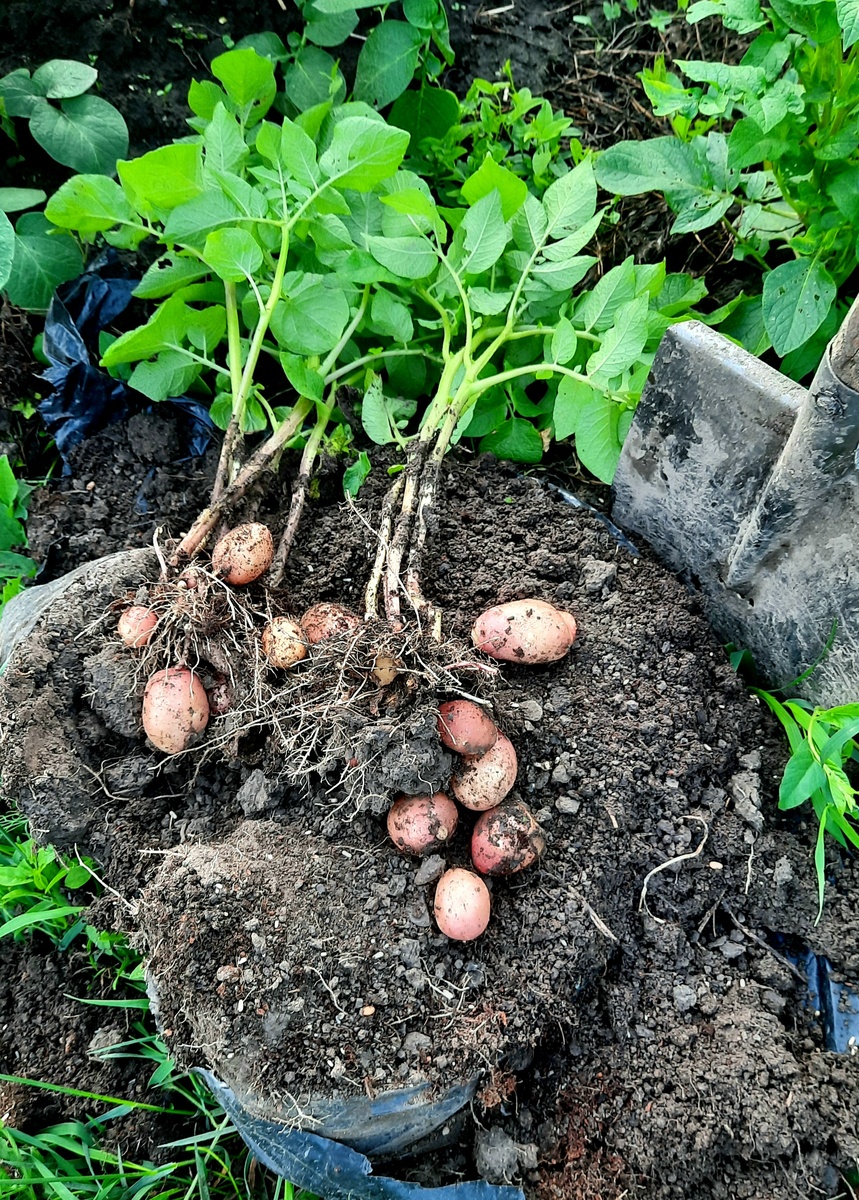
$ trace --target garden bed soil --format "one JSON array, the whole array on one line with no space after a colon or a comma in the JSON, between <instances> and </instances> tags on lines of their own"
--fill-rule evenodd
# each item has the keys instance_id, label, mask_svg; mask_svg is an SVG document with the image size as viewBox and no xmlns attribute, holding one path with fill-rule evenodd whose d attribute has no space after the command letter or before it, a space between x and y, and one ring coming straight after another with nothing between
<instances>
[{"instance_id":1,"label":"garden bed soil","mask_svg":"<svg viewBox=\"0 0 859 1200\"><path fill-rule=\"evenodd\" d=\"M292 1101L363 1095L425 1079L440 1090L481 1071L474 1141L396 1168L436 1182L478 1170L491 1179L523 1179L529 1197L778 1197L836 1192L857 1154L857 1082L852 1060L827 1053L803 1006L804 988L766 940L772 932L799 936L848 974L859 964L853 863L836 859L818 927L808 825L788 826L775 812L775 785L785 753L773 725L735 677L689 594L655 562L622 549L599 517L571 507L543 484L485 458L449 467L440 524L427 551L425 590L445 611L445 632L464 637L482 607L512 597L538 595L574 610L582 631L571 656L552 667L505 666L492 696L496 717L519 751L518 795L537 813L550 841L542 866L493 885L494 916L485 936L461 945L439 935L430 917L433 871L394 852L378 815L338 810L327 788L295 789L251 761L189 756L164 764L141 740L113 733L89 704L86 661L104 639L98 620L115 594L153 569L147 550L134 555L123 580L76 585L41 625L6 673L3 696L3 781L34 819L62 842L61 810L69 808L65 837L97 856L103 876L139 913L117 906L112 917L146 947L165 1040L182 1065L208 1061L253 1104L287 1113ZM296 611L321 598L359 605L370 552L364 523L325 485L305 520L287 570L283 593ZM69 1029L67 1009L51 1010L56 1028L34 1043L29 1009L13 988L2 1023L3 1071L50 1079ZM377 471L362 491L359 508L372 527L385 477ZM467 862L465 827L446 857ZM93 918L104 925L113 907L109 897L98 900ZM281 505L274 492L258 499L263 518Z\"/></svg>"}]
</instances>

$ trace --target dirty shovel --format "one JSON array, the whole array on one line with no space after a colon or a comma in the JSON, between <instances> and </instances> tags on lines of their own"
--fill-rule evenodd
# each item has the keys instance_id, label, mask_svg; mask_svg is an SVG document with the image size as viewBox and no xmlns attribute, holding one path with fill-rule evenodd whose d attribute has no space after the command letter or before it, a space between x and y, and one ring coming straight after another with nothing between
<instances>
[{"instance_id":1,"label":"dirty shovel","mask_svg":"<svg viewBox=\"0 0 859 1200\"><path fill-rule=\"evenodd\" d=\"M720 638L752 652L759 670L773 687L796 679L820 658L817 668L792 691L827 706L859 699L859 301L828 348L808 391L707 327L694 321L671 327L664 336L625 445L614 481L613 519L623 529L644 538L663 561L689 581Z\"/></svg>"}]
</instances>

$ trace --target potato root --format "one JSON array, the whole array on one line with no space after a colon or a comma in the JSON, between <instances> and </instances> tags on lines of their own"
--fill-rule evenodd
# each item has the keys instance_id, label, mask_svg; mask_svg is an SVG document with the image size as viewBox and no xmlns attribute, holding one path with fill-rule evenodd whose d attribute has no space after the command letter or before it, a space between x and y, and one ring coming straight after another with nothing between
<instances>
[{"instance_id":1,"label":"potato root","mask_svg":"<svg viewBox=\"0 0 859 1200\"><path fill-rule=\"evenodd\" d=\"M170 668L156 672L149 678L144 691L142 720L145 733L156 748L168 754L175 754L187 748L206 727L210 712L207 694L198 676L188 668Z\"/></svg>"},{"instance_id":2,"label":"potato root","mask_svg":"<svg viewBox=\"0 0 859 1200\"><path fill-rule=\"evenodd\" d=\"M304 634L298 622L288 617L280 616L273 618L265 627L262 634L262 649L270 664L277 668L288 669L294 666L308 655Z\"/></svg>"},{"instance_id":3,"label":"potato root","mask_svg":"<svg viewBox=\"0 0 859 1200\"><path fill-rule=\"evenodd\" d=\"M421 857L440 849L453 837L458 823L458 813L455 805L446 794L440 792L430 796L402 796L395 801L387 816L387 829L392 841L401 852Z\"/></svg>"},{"instance_id":4,"label":"potato root","mask_svg":"<svg viewBox=\"0 0 859 1200\"><path fill-rule=\"evenodd\" d=\"M308 609L300 619L300 625L307 641L313 645L354 628L362 624L362 618L343 605L332 602L320 602Z\"/></svg>"},{"instance_id":5,"label":"potato root","mask_svg":"<svg viewBox=\"0 0 859 1200\"><path fill-rule=\"evenodd\" d=\"M474 811L484 811L499 805L514 785L518 768L516 752L510 740L499 731L497 741L486 753L478 757L464 757L463 767L452 778L452 789L456 797L464 807Z\"/></svg>"},{"instance_id":6,"label":"potato root","mask_svg":"<svg viewBox=\"0 0 859 1200\"><path fill-rule=\"evenodd\" d=\"M471 845L472 863L482 875L510 875L529 867L540 859L546 850L546 839L543 831L526 805L518 800L507 799L498 806L484 813L478 818L473 831Z\"/></svg>"},{"instance_id":7,"label":"potato root","mask_svg":"<svg viewBox=\"0 0 859 1200\"><path fill-rule=\"evenodd\" d=\"M212 567L215 574L236 587L249 584L261 576L270 567L274 554L273 538L267 526L258 522L253 522L238 526L223 536L216 545L212 553Z\"/></svg>"},{"instance_id":8,"label":"potato root","mask_svg":"<svg viewBox=\"0 0 859 1200\"><path fill-rule=\"evenodd\" d=\"M491 910L490 895L485 883L478 875L466 869L456 868L447 871L441 876L436 889L434 903L434 915L440 931L452 940L469 941L481 936L488 924Z\"/></svg>"},{"instance_id":9,"label":"potato root","mask_svg":"<svg viewBox=\"0 0 859 1200\"><path fill-rule=\"evenodd\" d=\"M142 605L134 605L123 611L119 618L117 629L118 635L126 646L133 649L140 649L148 644L158 622L158 615L152 610Z\"/></svg>"},{"instance_id":10,"label":"potato root","mask_svg":"<svg viewBox=\"0 0 859 1200\"><path fill-rule=\"evenodd\" d=\"M446 747L466 756L479 756L485 754L495 743L499 735L499 731L485 710L474 702L462 699L442 703L439 707L438 728L440 739Z\"/></svg>"},{"instance_id":11,"label":"potato root","mask_svg":"<svg viewBox=\"0 0 859 1200\"><path fill-rule=\"evenodd\" d=\"M574 643L577 630L575 619L571 615L542 600L530 599L515 601L488 609L476 621L472 630L472 641L476 648L499 660L529 664L539 664L555 662L564 657Z\"/></svg>"}]
</instances>

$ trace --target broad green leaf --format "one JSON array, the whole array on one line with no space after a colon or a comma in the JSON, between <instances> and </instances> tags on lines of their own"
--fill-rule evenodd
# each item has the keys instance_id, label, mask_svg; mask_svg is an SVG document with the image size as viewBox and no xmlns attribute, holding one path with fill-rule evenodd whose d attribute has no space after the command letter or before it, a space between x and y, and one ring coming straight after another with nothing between
<instances>
[{"instance_id":1,"label":"broad green leaf","mask_svg":"<svg viewBox=\"0 0 859 1200\"><path fill-rule=\"evenodd\" d=\"M361 420L363 429L369 438L377 445L388 445L396 439L392 428L389 407L384 396L381 377L371 372L371 378L364 395L361 405Z\"/></svg>"},{"instance_id":2,"label":"broad green leaf","mask_svg":"<svg viewBox=\"0 0 859 1200\"><path fill-rule=\"evenodd\" d=\"M322 252L343 251L350 251L354 246L353 240L344 222L334 214L323 214L313 219L309 226L309 232L318 250Z\"/></svg>"},{"instance_id":3,"label":"broad green leaf","mask_svg":"<svg viewBox=\"0 0 859 1200\"><path fill-rule=\"evenodd\" d=\"M33 73L32 81L37 90L48 99L65 99L80 96L94 84L99 73L92 67L74 60L55 59L45 63Z\"/></svg>"},{"instance_id":4,"label":"broad green leaf","mask_svg":"<svg viewBox=\"0 0 859 1200\"><path fill-rule=\"evenodd\" d=\"M540 462L543 456L543 443L539 433L531 422L518 417L513 417L504 421L492 432L484 436L480 441L479 448L481 453L492 453L498 458L516 462L535 463Z\"/></svg>"},{"instance_id":5,"label":"broad green leaf","mask_svg":"<svg viewBox=\"0 0 859 1200\"><path fill-rule=\"evenodd\" d=\"M351 35L358 23L358 17L354 6L336 14L326 14L320 11L316 5L312 3L305 6L303 13L305 20L304 34L307 39L317 45L327 47L339 46Z\"/></svg>"},{"instance_id":6,"label":"broad green leaf","mask_svg":"<svg viewBox=\"0 0 859 1200\"><path fill-rule=\"evenodd\" d=\"M134 296L143 299L158 299L168 296L191 283L195 282L208 274L207 266L195 258L188 258L166 253L149 267L134 291Z\"/></svg>"},{"instance_id":7,"label":"broad green leaf","mask_svg":"<svg viewBox=\"0 0 859 1200\"><path fill-rule=\"evenodd\" d=\"M555 242L548 244L543 251L543 258L548 261L557 262L566 260L577 254L592 238L597 231L603 219L605 211L601 210L575 232Z\"/></svg>"},{"instance_id":8,"label":"broad green leaf","mask_svg":"<svg viewBox=\"0 0 859 1200\"><path fill-rule=\"evenodd\" d=\"M791 29L818 44L831 42L840 37L840 28L837 17L836 4L830 0L826 2L805 3L804 0L769 0L769 5L775 12Z\"/></svg>"},{"instance_id":9,"label":"broad green leaf","mask_svg":"<svg viewBox=\"0 0 859 1200\"><path fill-rule=\"evenodd\" d=\"M35 576L38 569L37 564L26 556L10 551L1 551L0 556L0 578L31 578ZM8 594L4 596L4 600L9 598Z\"/></svg>"},{"instance_id":10,"label":"broad green leaf","mask_svg":"<svg viewBox=\"0 0 859 1200\"><path fill-rule=\"evenodd\" d=\"M808 740L803 740L798 749L794 752L785 769L779 788L779 808L785 810L798 806L810 798L813 793L825 785L824 771L813 755Z\"/></svg>"},{"instance_id":11,"label":"broad green leaf","mask_svg":"<svg viewBox=\"0 0 859 1200\"><path fill-rule=\"evenodd\" d=\"M407 89L415 74L423 38L420 31L407 22L387 19L372 29L360 53L356 74L354 94L356 98L381 109L395 100Z\"/></svg>"},{"instance_id":12,"label":"broad green leaf","mask_svg":"<svg viewBox=\"0 0 859 1200\"><path fill-rule=\"evenodd\" d=\"M500 194L495 190L476 202L467 212L456 235L456 243L463 239L464 245L460 266L461 272L466 275L478 275L492 267L503 254L510 236L510 230L504 219Z\"/></svg>"},{"instance_id":13,"label":"broad green leaf","mask_svg":"<svg viewBox=\"0 0 859 1200\"><path fill-rule=\"evenodd\" d=\"M288 380L299 396L305 397L318 401L323 400L324 388L324 382L320 374L308 366L303 358L287 352L282 352L279 357L281 365Z\"/></svg>"},{"instance_id":14,"label":"broad green leaf","mask_svg":"<svg viewBox=\"0 0 859 1200\"><path fill-rule=\"evenodd\" d=\"M45 104L35 110L30 120L30 131L35 140L58 162L79 172L112 175L116 172L117 162L128 151L128 131L123 117L111 104L97 96L83 95L62 102L61 107Z\"/></svg>"},{"instance_id":15,"label":"broad green leaf","mask_svg":"<svg viewBox=\"0 0 859 1200\"><path fill-rule=\"evenodd\" d=\"M380 182L394 174L403 160L410 136L405 132L364 116L350 116L338 122L334 129L331 144L319 160L324 177L337 184L338 188L347 188L362 192L371 190Z\"/></svg>"},{"instance_id":16,"label":"broad green leaf","mask_svg":"<svg viewBox=\"0 0 859 1200\"><path fill-rule=\"evenodd\" d=\"M199 196L203 191L202 148L199 144L173 143L149 152L138 158L117 163L120 181L133 206L140 212L153 217L163 210L173 210Z\"/></svg>"},{"instance_id":17,"label":"broad green leaf","mask_svg":"<svg viewBox=\"0 0 859 1200\"><path fill-rule=\"evenodd\" d=\"M24 210L35 207L44 202L46 198L46 193L38 189L15 187L0 187L0 212L10 213Z\"/></svg>"},{"instance_id":18,"label":"broad green leaf","mask_svg":"<svg viewBox=\"0 0 859 1200\"><path fill-rule=\"evenodd\" d=\"M270 107L276 93L273 64L270 59L259 54L252 48L230 50L216 57L211 64L211 72L223 85L229 97L245 115L252 112L255 119L260 119Z\"/></svg>"},{"instance_id":19,"label":"broad green leaf","mask_svg":"<svg viewBox=\"0 0 859 1200\"><path fill-rule=\"evenodd\" d=\"M837 18L843 34L843 47L846 52L859 38L859 0L836 0L836 10Z\"/></svg>"},{"instance_id":20,"label":"broad green leaf","mask_svg":"<svg viewBox=\"0 0 859 1200\"><path fill-rule=\"evenodd\" d=\"M518 250L530 256L539 246L543 245L547 235L548 221L543 205L533 196L529 194L526 198L523 206L515 215L512 222L512 228L514 243Z\"/></svg>"},{"instance_id":21,"label":"broad green leaf","mask_svg":"<svg viewBox=\"0 0 859 1200\"><path fill-rule=\"evenodd\" d=\"M0 211L0 292L4 289L11 273L15 250L15 233L12 225L4 213Z\"/></svg>"},{"instance_id":22,"label":"broad green leaf","mask_svg":"<svg viewBox=\"0 0 859 1200\"><path fill-rule=\"evenodd\" d=\"M685 184L695 186L702 182L701 166L692 145L681 142L677 137L661 137L642 141L623 141L612 146L600 154L595 167L597 183L608 192L619 195L635 195L650 191L665 191Z\"/></svg>"},{"instance_id":23,"label":"broad green leaf","mask_svg":"<svg viewBox=\"0 0 859 1200\"><path fill-rule=\"evenodd\" d=\"M575 445L577 456L585 467L606 485L612 482L620 455L619 420L621 413L620 405L595 390L580 408L576 424Z\"/></svg>"},{"instance_id":24,"label":"broad green leaf","mask_svg":"<svg viewBox=\"0 0 859 1200\"><path fill-rule=\"evenodd\" d=\"M337 103L345 97L346 87L345 81L334 60L324 49L311 45L305 45L300 49L293 62L284 73L284 88L289 99L301 113L314 108L332 99Z\"/></svg>"},{"instance_id":25,"label":"broad green leaf","mask_svg":"<svg viewBox=\"0 0 859 1200\"><path fill-rule=\"evenodd\" d=\"M705 280L684 274L670 274L665 276L661 286L654 299L654 307L667 316L676 316L684 313L708 294Z\"/></svg>"},{"instance_id":26,"label":"broad green leaf","mask_svg":"<svg viewBox=\"0 0 859 1200\"><path fill-rule=\"evenodd\" d=\"M0 506L11 509L15 502L18 492L18 482L15 477L13 470L9 462L8 455L4 453L0 457Z\"/></svg>"},{"instance_id":27,"label":"broad green leaf","mask_svg":"<svg viewBox=\"0 0 859 1200\"><path fill-rule=\"evenodd\" d=\"M548 235L554 239L566 234L573 234L596 214L597 187L591 158L587 158L570 171L551 184L544 194L543 205L548 223Z\"/></svg>"},{"instance_id":28,"label":"broad green leaf","mask_svg":"<svg viewBox=\"0 0 859 1200\"><path fill-rule=\"evenodd\" d=\"M417 148L424 138L440 139L460 120L460 105L457 96L451 91L425 84L421 88L405 91L393 104L388 117L389 123L407 131L411 136L413 148Z\"/></svg>"},{"instance_id":29,"label":"broad green leaf","mask_svg":"<svg viewBox=\"0 0 859 1200\"><path fill-rule=\"evenodd\" d=\"M564 366L574 358L578 343L576 331L569 320L564 317L559 320L551 337L550 342L551 361Z\"/></svg>"},{"instance_id":30,"label":"broad green leaf","mask_svg":"<svg viewBox=\"0 0 859 1200\"><path fill-rule=\"evenodd\" d=\"M483 163L474 174L467 179L462 188L462 195L468 204L472 205L495 190L499 193L504 221L510 221L522 206L528 193L526 183L511 171L495 162L488 151Z\"/></svg>"},{"instance_id":31,"label":"broad green leaf","mask_svg":"<svg viewBox=\"0 0 859 1200\"><path fill-rule=\"evenodd\" d=\"M261 56L269 59L275 63L282 63L288 61L290 55L280 36L271 30L258 33L246 35L237 42L234 48L238 50L252 49Z\"/></svg>"},{"instance_id":32,"label":"broad green leaf","mask_svg":"<svg viewBox=\"0 0 859 1200\"><path fill-rule=\"evenodd\" d=\"M406 20L421 30L429 30L433 28L439 14L439 0L403 0L403 10Z\"/></svg>"},{"instance_id":33,"label":"broad green leaf","mask_svg":"<svg viewBox=\"0 0 859 1200\"><path fill-rule=\"evenodd\" d=\"M129 379L129 386L156 402L160 402L172 397L182 397L200 373L202 367L180 351L168 350L159 354L153 362L142 362L135 367Z\"/></svg>"},{"instance_id":34,"label":"broad green leaf","mask_svg":"<svg viewBox=\"0 0 859 1200\"><path fill-rule=\"evenodd\" d=\"M27 69L20 68L0 78L0 97L6 114L10 117L31 117L37 107L44 105L45 101L43 95L34 84Z\"/></svg>"},{"instance_id":35,"label":"broad green leaf","mask_svg":"<svg viewBox=\"0 0 859 1200\"><path fill-rule=\"evenodd\" d=\"M189 87L188 104L192 112L201 117L206 121L210 121L218 104L224 102L227 98L225 91L211 80L198 81L193 79Z\"/></svg>"},{"instance_id":36,"label":"broad green leaf","mask_svg":"<svg viewBox=\"0 0 859 1200\"><path fill-rule=\"evenodd\" d=\"M316 144L301 127L288 119L284 119L280 134L280 159L292 178L312 189L319 180L320 174L317 162Z\"/></svg>"},{"instance_id":37,"label":"broad green leaf","mask_svg":"<svg viewBox=\"0 0 859 1200\"><path fill-rule=\"evenodd\" d=\"M348 466L344 472L343 479L344 495L353 498L357 496L363 483L369 475L372 468L370 459L365 451L361 451L356 460Z\"/></svg>"},{"instance_id":38,"label":"broad green leaf","mask_svg":"<svg viewBox=\"0 0 859 1200\"><path fill-rule=\"evenodd\" d=\"M605 332L600 346L589 359L587 365L587 375L599 383L606 383L633 365L644 350L648 332L648 298L643 295L621 305L616 312L613 325Z\"/></svg>"},{"instance_id":39,"label":"broad green leaf","mask_svg":"<svg viewBox=\"0 0 859 1200\"><path fill-rule=\"evenodd\" d=\"M17 221L13 260L6 284L6 294L12 305L31 311L43 311L47 309L54 291L60 284L75 278L83 270L83 259L77 243L66 233L56 233L42 213L27 213Z\"/></svg>"},{"instance_id":40,"label":"broad green leaf","mask_svg":"<svg viewBox=\"0 0 859 1200\"><path fill-rule=\"evenodd\" d=\"M414 335L413 323L408 307L385 290L379 290L374 294L371 306L371 319L374 327L380 333L406 345L411 341Z\"/></svg>"},{"instance_id":41,"label":"broad green leaf","mask_svg":"<svg viewBox=\"0 0 859 1200\"><path fill-rule=\"evenodd\" d=\"M330 351L338 342L349 319L349 305L345 295L332 277L327 284L322 276L290 272L284 280L284 298L276 306L271 326L274 336L283 348L299 355L321 354Z\"/></svg>"},{"instance_id":42,"label":"broad green leaf","mask_svg":"<svg viewBox=\"0 0 859 1200\"><path fill-rule=\"evenodd\" d=\"M613 323L615 314L621 305L633 299L635 294L635 282L634 263L631 255L622 263L608 271L578 305L575 311L575 323L584 329L600 331L606 329Z\"/></svg>"},{"instance_id":43,"label":"broad green leaf","mask_svg":"<svg viewBox=\"0 0 859 1200\"><path fill-rule=\"evenodd\" d=\"M250 232L244 229L227 227L213 231L207 236L203 252L203 259L221 279L227 282L237 283L254 276L263 263L263 251Z\"/></svg>"},{"instance_id":44,"label":"broad green leaf","mask_svg":"<svg viewBox=\"0 0 859 1200\"><path fill-rule=\"evenodd\" d=\"M155 312L146 324L123 334L110 345L102 356L101 365L108 368L147 359L181 341L187 327L189 310L180 297L170 296Z\"/></svg>"},{"instance_id":45,"label":"broad green leaf","mask_svg":"<svg viewBox=\"0 0 859 1200\"><path fill-rule=\"evenodd\" d=\"M404 279L414 280L423 279L431 275L438 265L439 260L431 245L422 237L397 237L369 236L367 240L367 246L374 259L394 274Z\"/></svg>"},{"instance_id":46,"label":"broad green leaf","mask_svg":"<svg viewBox=\"0 0 859 1200\"><path fill-rule=\"evenodd\" d=\"M361 9L374 6L379 0L314 0L314 6L318 12L325 14L337 14L346 12L353 9Z\"/></svg>"},{"instance_id":47,"label":"broad green leaf","mask_svg":"<svg viewBox=\"0 0 859 1200\"><path fill-rule=\"evenodd\" d=\"M837 288L825 267L817 260L802 258L779 265L764 278L762 304L764 323L776 353L782 356L804 343L821 325L835 300Z\"/></svg>"},{"instance_id":48,"label":"broad green leaf","mask_svg":"<svg viewBox=\"0 0 859 1200\"><path fill-rule=\"evenodd\" d=\"M677 214L671 228L673 234L697 232L710 227L718 223L735 202L733 195L724 195L712 190L700 191L696 190L687 192L676 191L668 195L670 206Z\"/></svg>"},{"instance_id":49,"label":"broad green leaf","mask_svg":"<svg viewBox=\"0 0 859 1200\"><path fill-rule=\"evenodd\" d=\"M556 292L569 292L585 277L590 269L598 260L592 256L576 256L566 261L541 263L532 269L531 275L532 279L547 286Z\"/></svg>"},{"instance_id":50,"label":"broad green leaf","mask_svg":"<svg viewBox=\"0 0 859 1200\"><path fill-rule=\"evenodd\" d=\"M243 214L241 208L221 191L207 190L205 193L173 209L165 222L164 233L164 241L183 243L202 248L206 235L214 229L236 222Z\"/></svg>"},{"instance_id":51,"label":"broad green leaf","mask_svg":"<svg viewBox=\"0 0 859 1200\"><path fill-rule=\"evenodd\" d=\"M496 315L507 309L514 293L510 290L495 292L483 287L468 287L467 296L473 312L485 315Z\"/></svg>"},{"instance_id":52,"label":"broad green leaf","mask_svg":"<svg viewBox=\"0 0 859 1200\"><path fill-rule=\"evenodd\" d=\"M190 344L202 353L210 355L224 337L226 330L226 311L222 304L217 303L203 309L186 308L186 317L184 334Z\"/></svg>"},{"instance_id":53,"label":"broad green leaf","mask_svg":"<svg viewBox=\"0 0 859 1200\"><path fill-rule=\"evenodd\" d=\"M46 207L45 214L52 223L61 228L74 230L86 237L107 230L120 223L135 221L135 214L123 190L114 180L99 174L79 174L66 181L50 199Z\"/></svg>"},{"instance_id":54,"label":"broad green leaf","mask_svg":"<svg viewBox=\"0 0 859 1200\"><path fill-rule=\"evenodd\" d=\"M211 119L203 135L206 165L221 171L232 172L239 171L247 159L249 151L236 117L231 114L223 103L219 103L215 108Z\"/></svg>"},{"instance_id":55,"label":"broad green leaf","mask_svg":"<svg viewBox=\"0 0 859 1200\"><path fill-rule=\"evenodd\" d=\"M493 387L481 395L460 424L459 436L481 437L497 429L506 418L508 407L507 397L500 387Z\"/></svg>"},{"instance_id":56,"label":"broad green leaf","mask_svg":"<svg viewBox=\"0 0 859 1200\"><path fill-rule=\"evenodd\" d=\"M554 406L553 421L556 439L560 441L575 434L580 414L597 393L595 389L586 383L564 375L560 380Z\"/></svg>"}]
</instances>

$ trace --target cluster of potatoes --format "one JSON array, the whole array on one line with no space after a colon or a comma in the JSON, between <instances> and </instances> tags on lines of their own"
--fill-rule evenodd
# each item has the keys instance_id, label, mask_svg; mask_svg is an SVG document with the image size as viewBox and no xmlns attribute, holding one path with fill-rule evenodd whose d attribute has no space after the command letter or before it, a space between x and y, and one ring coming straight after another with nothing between
<instances>
[{"instance_id":1,"label":"cluster of potatoes","mask_svg":"<svg viewBox=\"0 0 859 1200\"><path fill-rule=\"evenodd\" d=\"M440 930L454 940L469 941L483 934L490 919L490 894L482 876L507 876L525 869L539 860L546 848L545 836L527 806L510 796L518 770L516 751L482 706L470 700L456 699L439 705L438 730L442 743L461 757L449 788L462 808L479 814L471 836L471 858L475 871L455 867L444 872L437 885L433 910ZM497 660L528 664L552 663L566 655L576 638L575 618L542 600L520 600L490 608L479 617L471 631L474 646ZM220 697L207 692L197 672L183 665L156 671L144 686L142 727L153 746L171 755L187 749L205 731L211 713L226 711ZM300 619L273 617L262 630L262 650L272 667L289 670L307 657L309 647L362 624L361 616L337 604L325 602L312 606ZM388 813L387 828L394 845L403 853L419 857L442 850L455 834L459 819L457 804L444 792L431 795L398 797ZM259 522L235 527L216 544L212 554L212 572L224 582L240 587L258 580L272 563L274 549L270 530ZM150 641L160 620L156 611L136 604L121 612L116 633L127 647L142 650ZM377 658L372 673L381 687L392 683L398 671L393 659Z\"/></svg>"},{"instance_id":2,"label":"cluster of potatoes","mask_svg":"<svg viewBox=\"0 0 859 1200\"><path fill-rule=\"evenodd\" d=\"M433 910L439 929L453 940L469 941L484 933L491 914L490 892L481 876L507 876L525 869L539 860L546 848L545 835L525 803L508 797L517 776L516 749L481 706L467 699L444 702L439 708L438 727L441 743L461 756L461 763L452 776L450 789L464 809L479 813L471 835L470 852L474 871L455 867L444 872L437 885ZM490 608L479 617L472 630L473 645L498 660L525 663L550 663L567 654L577 634L574 617L540 600L522 600ZM419 856L441 850L455 834L459 817L455 802L444 792L428 796L403 796L395 801L387 817L388 833L400 852Z\"/></svg>"}]
</instances>

